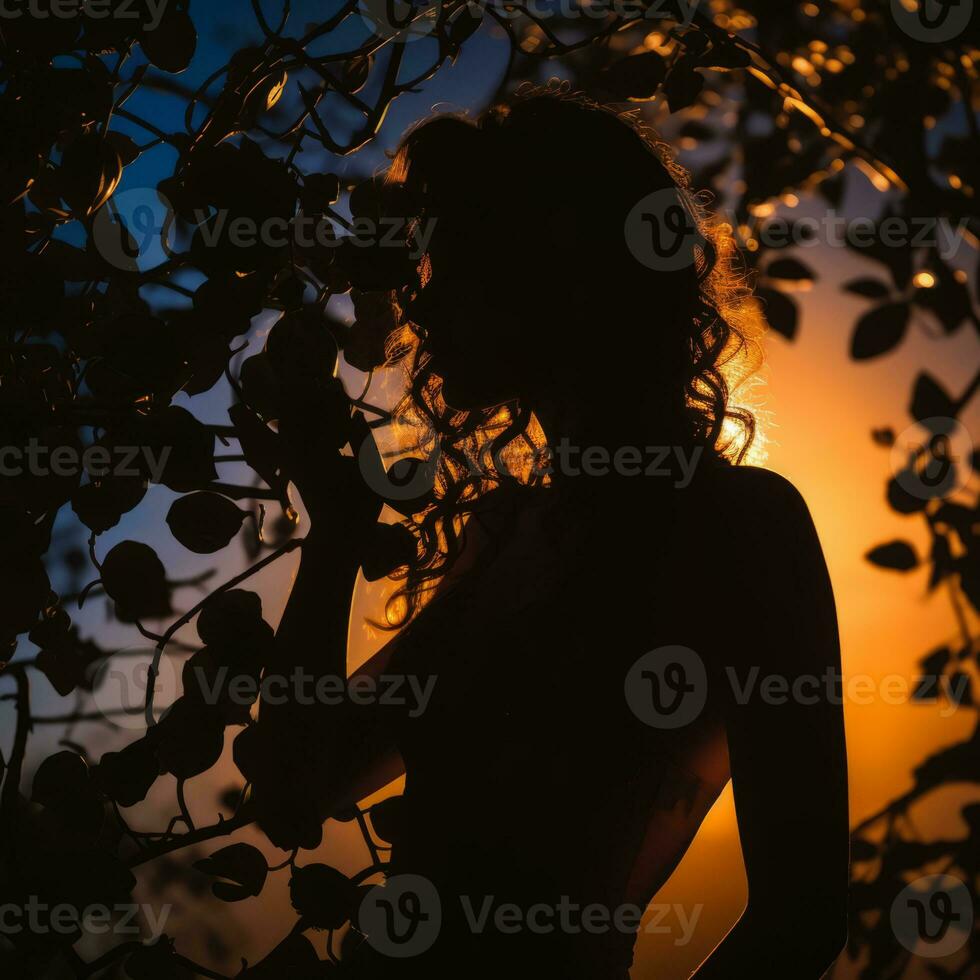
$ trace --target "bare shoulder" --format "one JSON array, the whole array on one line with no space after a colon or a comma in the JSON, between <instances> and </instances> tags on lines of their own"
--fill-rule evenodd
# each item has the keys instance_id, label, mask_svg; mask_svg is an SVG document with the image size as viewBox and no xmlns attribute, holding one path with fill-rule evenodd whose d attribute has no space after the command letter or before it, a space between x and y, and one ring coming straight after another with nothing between
<instances>
[{"instance_id":1,"label":"bare shoulder","mask_svg":"<svg viewBox=\"0 0 980 980\"><path fill-rule=\"evenodd\" d=\"M735 510L743 520L770 522L775 520L809 518L809 510L802 494L791 481L774 471L755 466L714 466L702 482L701 489L721 511L730 514Z\"/></svg>"},{"instance_id":2,"label":"bare shoulder","mask_svg":"<svg viewBox=\"0 0 980 980\"><path fill-rule=\"evenodd\" d=\"M714 496L703 498L707 510L711 510L708 553L719 592L734 592L747 606L758 611L752 633L726 637L726 651L735 658L747 656L752 664L767 656L782 671L791 662L798 668L808 663L822 667L839 665L839 646L833 586L822 546L804 497L791 481L774 472L756 467L729 467L709 476L704 492Z\"/></svg>"},{"instance_id":3,"label":"bare shoulder","mask_svg":"<svg viewBox=\"0 0 980 980\"><path fill-rule=\"evenodd\" d=\"M785 560L822 565L823 557L816 529L804 497L793 483L778 473L755 466L719 466L704 475L699 491L699 509L705 521L707 535L739 565L748 570L760 564L782 564Z\"/></svg>"}]
</instances>

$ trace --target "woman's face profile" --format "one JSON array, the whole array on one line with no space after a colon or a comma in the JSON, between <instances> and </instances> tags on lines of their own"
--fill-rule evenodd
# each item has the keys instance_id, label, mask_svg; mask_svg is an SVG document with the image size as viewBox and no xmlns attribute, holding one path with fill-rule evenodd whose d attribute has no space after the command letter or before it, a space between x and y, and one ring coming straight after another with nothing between
<instances>
[{"instance_id":1,"label":"woman's face profile","mask_svg":"<svg viewBox=\"0 0 980 980\"><path fill-rule=\"evenodd\" d=\"M424 266L423 284L407 311L419 332L433 372L443 380L443 398L453 409L472 410L494 406L523 394L521 380L526 374L527 348L518 342L516 325L524 319L522 312L528 298L518 278L519 271L506 255L506 242L489 249L490 230L476 218L466 220L456 216L438 219Z\"/></svg>"}]
</instances>

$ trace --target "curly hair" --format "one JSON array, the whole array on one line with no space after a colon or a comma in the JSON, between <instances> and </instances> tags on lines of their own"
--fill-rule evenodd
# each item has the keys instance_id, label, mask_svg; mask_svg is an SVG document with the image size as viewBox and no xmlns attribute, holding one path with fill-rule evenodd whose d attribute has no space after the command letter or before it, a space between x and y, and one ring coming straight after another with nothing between
<instances>
[{"instance_id":1,"label":"curly hair","mask_svg":"<svg viewBox=\"0 0 980 980\"><path fill-rule=\"evenodd\" d=\"M570 269L588 268L600 287L583 287L599 295L612 278L615 286L603 299L613 317L657 324L626 334L627 356L610 358L615 396L584 370L583 379L595 397L613 398L631 389L634 411L642 411L668 444L702 448L715 462L734 465L743 462L757 432L754 412L733 402L732 393L747 381L759 365L763 318L740 265L731 227L713 218L668 149L632 110L621 111L554 84L546 88L522 87L510 101L492 106L476 119L442 114L411 129L395 153L385 183L419 204L415 216L461 217L491 242L513 242L516 219L532 230L522 260L533 260L542 291L583 278ZM419 265L417 282L393 296L400 325L388 340L389 362L405 364L408 390L393 415L418 432L417 449L433 463L434 487L421 509L406 522L419 544L416 560L394 573L401 584L387 603L385 628L397 629L413 618L463 549L467 523L496 488L548 485L549 477L536 465L546 437L531 409L518 400L484 409L458 411L447 405L423 335L411 319L412 303L432 272L427 257ZM667 271L638 266L624 240L623 217L645 195L676 194L700 235L689 267ZM551 335L540 340L568 371L577 363L571 341ZM556 255L542 256L542 229L565 210L560 236L545 237ZM583 214L574 212L584 196Z\"/></svg>"}]
</instances>

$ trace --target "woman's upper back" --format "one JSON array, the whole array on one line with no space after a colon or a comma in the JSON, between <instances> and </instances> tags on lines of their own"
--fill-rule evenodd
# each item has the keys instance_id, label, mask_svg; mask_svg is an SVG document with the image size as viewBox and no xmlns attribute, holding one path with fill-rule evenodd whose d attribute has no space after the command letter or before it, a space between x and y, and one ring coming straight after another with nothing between
<instances>
[{"instance_id":1,"label":"woman's upper back","mask_svg":"<svg viewBox=\"0 0 980 980\"><path fill-rule=\"evenodd\" d=\"M727 551L747 533L761 533L768 515L785 509L790 485L765 471L727 469L705 476L687 491L657 493L644 511L635 486L552 507L545 491L493 527L491 548L422 613L399 640L391 668L438 678L425 714L404 721L400 734L408 776L408 795L423 816L409 864L455 864L465 840L491 860L481 873L504 876L539 859L540 833L556 845L591 839L593 867L566 868L571 881L588 888L623 886L668 760L696 769L690 753L722 734L718 705L706 703L700 716L681 728L657 727L635 702L649 692L640 661L653 650L681 645L710 665L732 627L734 558Z\"/></svg>"}]
</instances>

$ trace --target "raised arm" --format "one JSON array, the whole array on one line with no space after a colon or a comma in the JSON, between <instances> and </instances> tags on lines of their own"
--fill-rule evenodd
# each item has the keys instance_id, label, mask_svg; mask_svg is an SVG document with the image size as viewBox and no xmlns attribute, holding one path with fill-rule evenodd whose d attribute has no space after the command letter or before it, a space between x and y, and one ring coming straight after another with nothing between
<instances>
[{"instance_id":1,"label":"raised arm","mask_svg":"<svg viewBox=\"0 0 980 980\"><path fill-rule=\"evenodd\" d=\"M346 758L358 744L345 705L319 698L320 680L331 680L330 690L336 691L347 674L347 638L350 606L357 575L383 503L370 491L359 474L356 450L353 458L341 455L327 433L320 433L315 413L295 411L280 420L280 434L290 477L302 496L310 526L302 545L300 563L276 634L274 652L264 670L264 698L259 707L258 724L245 732L236 745L236 760L253 786L252 798L264 829L273 842L284 848L317 846L324 817L320 815L325 777L332 770L347 765ZM363 425L351 428L360 439L371 439Z\"/></svg>"},{"instance_id":2,"label":"raised arm","mask_svg":"<svg viewBox=\"0 0 980 980\"><path fill-rule=\"evenodd\" d=\"M770 976L814 980L825 973L845 944L848 876L848 820L846 755L840 689L840 654L835 608L829 577L813 523L802 497L787 481L763 470L734 474L729 543L731 559L724 575L738 593L731 598L747 613L720 659L731 770L739 833L748 883L748 904L737 924L695 973L697 980L743 976Z\"/></svg>"}]
</instances>

